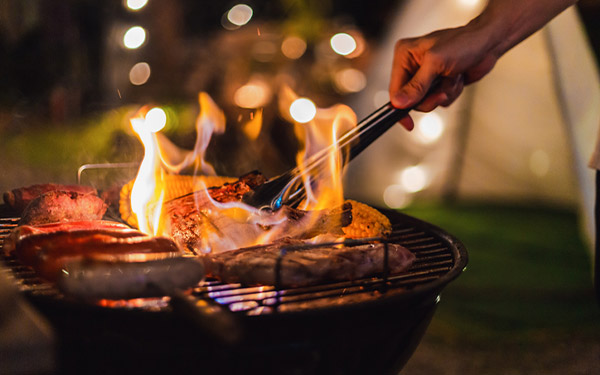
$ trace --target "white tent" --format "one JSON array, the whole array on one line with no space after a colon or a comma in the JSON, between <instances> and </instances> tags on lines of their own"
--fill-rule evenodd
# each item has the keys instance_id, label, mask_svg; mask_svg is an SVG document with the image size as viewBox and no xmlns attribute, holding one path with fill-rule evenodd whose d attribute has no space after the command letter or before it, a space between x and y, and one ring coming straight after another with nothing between
<instances>
[{"instance_id":1,"label":"white tent","mask_svg":"<svg viewBox=\"0 0 600 375\"><path fill-rule=\"evenodd\" d=\"M397 125L351 163L346 180L346 195L384 206L401 207L412 200L436 199L442 197L510 202L540 202L570 206L580 205L585 229L589 239L592 235L593 185L593 171L586 166L595 143L600 122L600 82L595 60L576 10L571 8L501 58L492 72L481 81L466 88L462 96L451 107L437 109L434 115L415 115L417 128L411 134ZM394 44L397 39L422 35L437 29L465 24L480 12L483 2L459 0L420 0L405 2L398 10L393 25L368 73L368 87L350 104L360 119L386 101Z\"/></svg>"}]
</instances>

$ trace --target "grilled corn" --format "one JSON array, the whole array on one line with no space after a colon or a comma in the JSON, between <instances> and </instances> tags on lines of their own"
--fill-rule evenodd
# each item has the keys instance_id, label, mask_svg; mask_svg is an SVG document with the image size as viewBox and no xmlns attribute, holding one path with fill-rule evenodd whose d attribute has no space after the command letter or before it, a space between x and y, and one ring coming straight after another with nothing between
<instances>
[{"instance_id":1,"label":"grilled corn","mask_svg":"<svg viewBox=\"0 0 600 375\"><path fill-rule=\"evenodd\" d=\"M365 204L352 200L346 200L352 204L352 220L351 224L343 228L342 228L346 238L355 239L363 238L384 237L391 235L392 227L388 218L376 209Z\"/></svg>"},{"instance_id":2,"label":"grilled corn","mask_svg":"<svg viewBox=\"0 0 600 375\"><path fill-rule=\"evenodd\" d=\"M164 202L188 194L205 187L220 186L228 182L233 182L237 180L236 178L216 176L202 176L172 175L166 175L164 180L165 188ZM123 186L120 192L119 207L120 214L123 220L133 227L137 227L138 225L136 217L131 210L130 200L134 179Z\"/></svg>"}]
</instances>

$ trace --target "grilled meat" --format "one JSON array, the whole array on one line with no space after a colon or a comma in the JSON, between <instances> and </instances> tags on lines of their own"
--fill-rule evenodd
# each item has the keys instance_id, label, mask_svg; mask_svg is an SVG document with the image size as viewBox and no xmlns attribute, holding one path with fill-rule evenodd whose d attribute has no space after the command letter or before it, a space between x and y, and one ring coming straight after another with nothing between
<instances>
[{"instance_id":1,"label":"grilled meat","mask_svg":"<svg viewBox=\"0 0 600 375\"><path fill-rule=\"evenodd\" d=\"M68 191L54 190L45 193L32 200L23 211L20 225L35 225L56 222L72 221L91 220L100 220L106 211L107 206L103 200L97 196L91 193L81 193L73 191Z\"/></svg>"},{"instance_id":2,"label":"grilled meat","mask_svg":"<svg viewBox=\"0 0 600 375\"><path fill-rule=\"evenodd\" d=\"M145 262L104 262L94 261L72 262L66 266L66 272L62 273L58 284L61 290L67 295L83 299L127 299L170 295L181 289L186 289L195 285L204 278L204 268L201 262L194 258L175 257L171 258Z\"/></svg>"},{"instance_id":3,"label":"grilled meat","mask_svg":"<svg viewBox=\"0 0 600 375\"><path fill-rule=\"evenodd\" d=\"M320 234L333 234L339 237L344 236L341 228L351 223L351 204L346 204L338 209L315 212L308 212L286 207L274 213L268 212L249 211L235 207L227 208L221 207L217 208L211 198L223 202L239 201L243 194L238 187L232 188L235 184L225 185L223 189L213 188L210 197L204 192L199 192L181 197L166 203L164 207L167 219L166 229L169 236L182 247L194 253L219 252L253 245L262 236L269 236L270 242L282 237L303 238L311 238ZM278 230L272 230L276 224Z\"/></svg>"},{"instance_id":4,"label":"grilled meat","mask_svg":"<svg viewBox=\"0 0 600 375\"><path fill-rule=\"evenodd\" d=\"M42 277L53 282L57 278L61 270L68 262L86 259L109 261L144 261L153 259L177 256L181 254L178 248L172 240L162 237L151 237L137 231L127 231L108 229L92 229L88 230L63 230L26 236L15 243L14 253L23 264L30 266Z\"/></svg>"},{"instance_id":5,"label":"grilled meat","mask_svg":"<svg viewBox=\"0 0 600 375\"><path fill-rule=\"evenodd\" d=\"M19 188L8 191L3 194L5 203L13 210L15 214L20 215L28 204L33 200L39 196L50 191L54 191L59 190L64 191L75 192L83 194L88 194L97 195L97 190L89 186L77 185L68 185L54 184L48 183L50 184L38 184Z\"/></svg>"},{"instance_id":6,"label":"grilled meat","mask_svg":"<svg viewBox=\"0 0 600 375\"><path fill-rule=\"evenodd\" d=\"M337 248L330 246L304 247L299 241L289 240L284 240L273 244L235 250L217 254L209 254L202 257L204 261L207 275L215 277L226 283L240 283L248 285L273 285L277 283L282 287L293 287L306 286L326 282L352 280L376 275L382 273L384 269L384 244L379 243ZM396 244L388 244L388 265L390 274L400 273L410 267L416 257L408 249Z\"/></svg>"},{"instance_id":7,"label":"grilled meat","mask_svg":"<svg viewBox=\"0 0 600 375\"><path fill-rule=\"evenodd\" d=\"M91 221L82 221L60 222L37 225L22 225L15 228L5 239L2 247L7 256L14 251L16 246L17 242L28 236L61 231L67 231L71 232L78 231L103 230L108 230L116 232L125 232L123 233L133 232L142 235L139 231L132 229L126 225L116 222L100 220L95 220Z\"/></svg>"}]
</instances>

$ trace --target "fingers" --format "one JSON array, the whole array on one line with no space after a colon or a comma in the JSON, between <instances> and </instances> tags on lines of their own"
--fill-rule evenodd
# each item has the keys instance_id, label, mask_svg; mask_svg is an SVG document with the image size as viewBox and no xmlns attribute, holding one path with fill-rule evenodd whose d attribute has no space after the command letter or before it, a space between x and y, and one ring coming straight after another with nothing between
<instances>
[{"instance_id":1,"label":"fingers","mask_svg":"<svg viewBox=\"0 0 600 375\"><path fill-rule=\"evenodd\" d=\"M464 87L464 79L462 74L452 77L445 77L440 79L440 82L437 87L432 90L422 101L416 108L418 110L424 112L429 112L440 106L448 106L454 102L462 92Z\"/></svg>"},{"instance_id":2,"label":"fingers","mask_svg":"<svg viewBox=\"0 0 600 375\"><path fill-rule=\"evenodd\" d=\"M414 126L414 121L410 115L408 115L398 121L400 124L408 130L410 131L413 130Z\"/></svg>"}]
</instances>

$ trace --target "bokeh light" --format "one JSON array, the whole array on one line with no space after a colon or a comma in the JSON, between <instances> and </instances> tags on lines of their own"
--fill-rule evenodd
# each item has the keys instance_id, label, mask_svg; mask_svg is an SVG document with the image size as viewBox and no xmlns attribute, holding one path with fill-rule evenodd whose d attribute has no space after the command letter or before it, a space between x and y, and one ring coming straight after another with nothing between
<instances>
[{"instance_id":1,"label":"bokeh light","mask_svg":"<svg viewBox=\"0 0 600 375\"><path fill-rule=\"evenodd\" d=\"M263 80L252 80L252 81L244 85L237 89L234 95L234 101L236 105L242 108L254 109L265 106L270 100L272 93L270 87Z\"/></svg>"},{"instance_id":2,"label":"bokeh light","mask_svg":"<svg viewBox=\"0 0 600 375\"><path fill-rule=\"evenodd\" d=\"M130 10L135 11L140 10L146 6L148 2L148 0L126 0L125 2L125 6Z\"/></svg>"},{"instance_id":3,"label":"bokeh light","mask_svg":"<svg viewBox=\"0 0 600 375\"><path fill-rule=\"evenodd\" d=\"M231 8L227 14L227 19L233 24L237 26L242 26L248 23L252 17L253 11L251 7L245 4L237 4Z\"/></svg>"},{"instance_id":4,"label":"bokeh light","mask_svg":"<svg viewBox=\"0 0 600 375\"><path fill-rule=\"evenodd\" d=\"M151 74L151 70L149 64L145 62L139 62L132 67L129 72L129 77L130 83L137 86L145 84L148 80Z\"/></svg>"},{"instance_id":5,"label":"bokeh light","mask_svg":"<svg viewBox=\"0 0 600 375\"><path fill-rule=\"evenodd\" d=\"M337 89L343 93L353 93L361 91L365 88L367 84L367 80L365 75L359 70L351 68L347 68L337 72L334 77L334 82Z\"/></svg>"},{"instance_id":6,"label":"bokeh light","mask_svg":"<svg viewBox=\"0 0 600 375\"><path fill-rule=\"evenodd\" d=\"M428 174L425 168L421 166L417 165L406 168L400 172L400 183L404 189L408 192L413 193L423 190L427 186L428 182Z\"/></svg>"},{"instance_id":7,"label":"bokeh light","mask_svg":"<svg viewBox=\"0 0 600 375\"><path fill-rule=\"evenodd\" d=\"M146 33L145 29L140 26L134 26L127 30L123 38L123 43L126 48L130 49L134 49L138 48L145 42L146 38Z\"/></svg>"},{"instance_id":8,"label":"bokeh light","mask_svg":"<svg viewBox=\"0 0 600 375\"><path fill-rule=\"evenodd\" d=\"M307 44L305 40L299 37L295 36L289 36L284 39L281 46L282 53L288 58L293 59L298 59L306 52Z\"/></svg>"},{"instance_id":9,"label":"bokeh light","mask_svg":"<svg viewBox=\"0 0 600 375\"><path fill-rule=\"evenodd\" d=\"M316 115L316 107L314 103L310 99L304 98L299 98L294 101L290 106L290 114L293 119L299 123L306 123L314 119Z\"/></svg>"},{"instance_id":10,"label":"bokeh light","mask_svg":"<svg viewBox=\"0 0 600 375\"><path fill-rule=\"evenodd\" d=\"M457 0L458 4L464 7L469 8L473 8L481 4L481 0Z\"/></svg>"},{"instance_id":11,"label":"bokeh light","mask_svg":"<svg viewBox=\"0 0 600 375\"><path fill-rule=\"evenodd\" d=\"M145 117L145 122L144 124L147 131L153 132L157 132L161 130L165 126L167 121L167 117L165 112L162 108L158 107L154 107L148 111Z\"/></svg>"},{"instance_id":12,"label":"bokeh light","mask_svg":"<svg viewBox=\"0 0 600 375\"><path fill-rule=\"evenodd\" d=\"M357 45L355 39L350 35L346 33L338 33L333 36L330 40L330 44L332 49L338 54L344 56L348 55L355 51Z\"/></svg>"},{"instance_id":13,"label":"bokeh light","mask_svg":"<svg viewBox=\"0 0 600 375\"><path fill-rule=\"evenodd\" d=\"M412 200L410 195L406 191L402 185L396 184L392 184L387 187L384 191L383 196L384 203L389 207L394 209L398 209L403 208L410 204Z\"/></svg>"},{"instance_id":14,"label":"bokeh light","mask_svg":"<svg viewBox=\"0 0 600 375\"><path fill-rule=\"evenodd\" d=\"M444 129L444 123L440 115L435 112L431 112L425 114L419 118L416 122L416 129L418 134L421 141L425 143L431 143L439 139L443 133Z\"/></svg>"}]
</instances>

